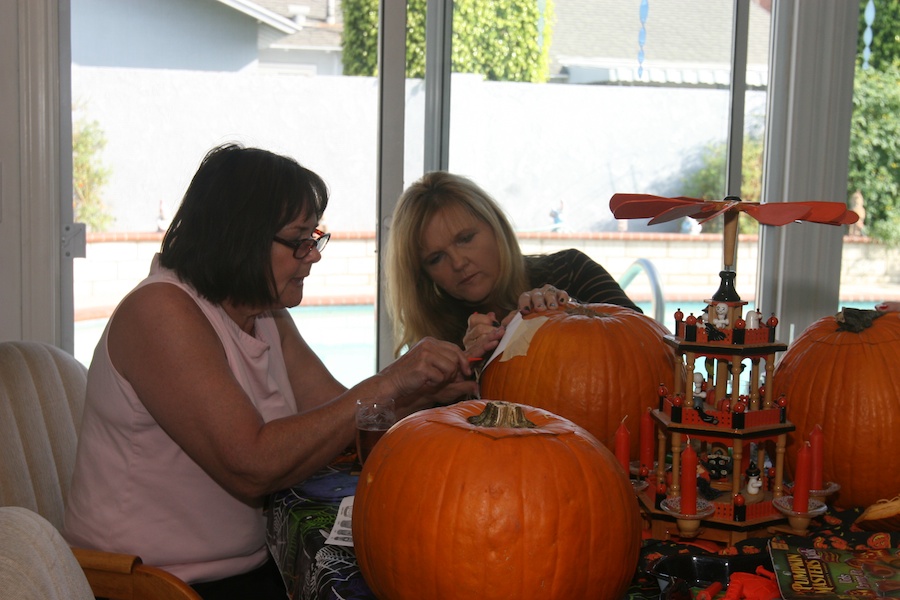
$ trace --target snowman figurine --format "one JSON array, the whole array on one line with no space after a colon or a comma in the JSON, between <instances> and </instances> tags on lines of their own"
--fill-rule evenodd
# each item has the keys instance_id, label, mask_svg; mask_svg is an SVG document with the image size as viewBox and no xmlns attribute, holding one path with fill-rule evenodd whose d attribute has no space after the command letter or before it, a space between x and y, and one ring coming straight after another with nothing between
<instances>
[{"instance_id":1,"label":"snowman figurine","mask_svg":"<svg viewBox=\"0 0 900 600\"><path fill-rule=\"evenodd\" d=\"M747 482L743 494L747 504L752 504L763 500L764 494L762 489L761 472L755 462L751 462L745 473L747 477Z\"/></svg>"}]
</instances>

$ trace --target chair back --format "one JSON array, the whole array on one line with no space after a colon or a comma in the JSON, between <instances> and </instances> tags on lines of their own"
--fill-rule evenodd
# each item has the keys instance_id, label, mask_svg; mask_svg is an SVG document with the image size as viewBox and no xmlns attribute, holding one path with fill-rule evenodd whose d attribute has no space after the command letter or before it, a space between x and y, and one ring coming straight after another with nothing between
<instances>
[{"instance_id":1,"label":"chair back","mask_svg":"<svg viewBox=\"0 0 900 600\"><path fill-rule=\"evenodd\" d=\"M71 355L61 349L46 343L30 341L0 341L0 506L20 506L36 512L61 531L64 511L73 472L87 379L87 369Z\"/></svg>"},{"instance_id":2,"label":"chair back","mask_svg":"<svg viewBox=\"0 0 900 600\"><path fill-rule=\"evenodd\" d=\"M0 341L0 506L6 510L32 512L32 521L44 520L51 528L44 527L41 534L63 544L67 552L62 562L70 560L80 567L81 579L87 578L89 595L117 600L200 600L200 596L184 582L164 570L143 564L138 556L67 547L59 532L63 527L64 512L73 473L87 381L87 369L71 355L51 344L29 341ZM4 552L19 542L6 541L6 531L0 521L0 563L4 560ZM23 567L26 573L44 577L43 565L36 561L31 567ZM74 594L39 596L50 598L79 598ZM0 573L0 592L5 591L4 574ZM15 598L30 598L34 596L20 595Z\"/></svg>"}]
</instances>

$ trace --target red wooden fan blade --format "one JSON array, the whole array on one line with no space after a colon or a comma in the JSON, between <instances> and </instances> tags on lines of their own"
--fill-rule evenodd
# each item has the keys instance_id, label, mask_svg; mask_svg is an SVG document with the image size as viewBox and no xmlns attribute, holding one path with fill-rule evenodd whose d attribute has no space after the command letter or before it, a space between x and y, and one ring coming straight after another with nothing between
<instances>
[{"instance_id":1,"label":"red wooden fan blade","mask_svg":"<svg viewBox=\"0 0 900 600\"><path fill-rule=\"evenodd\" d=\"M715 210L708 210L699 215L698 215L697 221L702 224L732 209L741 210L746 204L737 200L733 200L735 201L721 202L714 203L716 204Z\"/></svg>"},{"instance_id":2,"label":"red wooden fan blade","mask_svg":"<svg viewBox=\"0 0 900 600\"><path fill-rule=\"evenodd\" d=\"M818 201L802 201L800 202L792 203L809 207L809 213L801 219L804 221L835 225L848 224L852 224L858 221L859 217L856 213L847 209L846 205L840 202Z\"/></svg>"},{"instance_id":3,"label":"red wooden fan blade","mask_svg":"<svg viewBox=\"0 0 900 600\"><path fill-rule=\"evenodd\" d=\"M757 219L761 224L777 226L781 226L797 221L811 222L834 225L849 224L855 223L858 219L858 215L848 210L843 203L835 202L801 201L797 202L785 202L761 204L752 209L748 208L747 213Z\"/></svg>"},{"instance_id":4,"label":"red wooden fan blade","mask_svg":"<svg viewBox=\"0 0 900 600\"><path fill-rule=\"evenodd\" d=\"M807 207L803 206L798 203L787 202L785 203L773 203L748 205L745 209L745 212L754 218L760 223L765 225L780 226L785 225L804 218L811 210Z\"/></svg>"},{"instance_id":5,"label":"red wooden fan blade","mask_svg":"<svg viewBox=\"0 0 900 600\"><path fill-rule=\"evenodd\" d=\"M610 208L616 218L622 219L651 218L675 206L682 206L686 205L697 206L705 201L686 197L672 198L643 194L625 194L619 193L613 195L610 201Z\"/></svg>"},{"instance_id":6,"label":"red wooden fan blade","mask_svg":"<svg viewBox=\"0 0 900 600\"><path fill-rule=\"evenodd\" d=\"M768 203L744 202L739 200L711 201L686 197L665 197L645 194L618 193L613 195L610 201L610 208L616 218L624 219L647 218L651 219L648 224L652 225L690 216L702 224L730 210L744 211L763 225L781 226L797 221L803 221L834 225L851 224L858 221L858 215L839 202L823 202L813 201Z\"/></svg>"},{"instance_id":7,"label":"red wooden fan blade","mask_svg":"<svg viewBox=\"0 0 900 600\"><path fill-rule=\"evenodd\" d=\"M648 222L648 226L671 221L680 218L691 216L696 218L699 215L709 212L711 208L708 202L702 203L691 203L672 207L659 213ZM720 203L714 203L713 210L717 208Z\"/></svg>"},{"instance_id":8,"label":"red wooden fan blade","mask_svg":"<svg viewBox=\"0 0 900 600\"><path fill-rule=\"evenodd\" d=\"M853 224L859 221L860 217L858 214L848 209L842 216L840 220L830 224L841 225L845 224L848 225Z\"/></svg>"}]
</instances>

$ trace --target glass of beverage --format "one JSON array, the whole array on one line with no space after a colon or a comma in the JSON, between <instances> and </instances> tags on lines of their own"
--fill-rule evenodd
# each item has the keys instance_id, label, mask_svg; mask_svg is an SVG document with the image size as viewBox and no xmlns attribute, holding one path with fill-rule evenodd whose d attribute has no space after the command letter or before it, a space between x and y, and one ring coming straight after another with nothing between
<instances>
[{"instance_id":1,"label":"glass of beverage","mask_svg":"<svg viewBox=\"0 0 900 600\"><path fill-rule=\"evenodd\" d=\"M396 422L394 398L362 398L357 400L356 409L357 447L359 463L363 464L374 446L391 426Z\"/></svg>"}]
</instances>

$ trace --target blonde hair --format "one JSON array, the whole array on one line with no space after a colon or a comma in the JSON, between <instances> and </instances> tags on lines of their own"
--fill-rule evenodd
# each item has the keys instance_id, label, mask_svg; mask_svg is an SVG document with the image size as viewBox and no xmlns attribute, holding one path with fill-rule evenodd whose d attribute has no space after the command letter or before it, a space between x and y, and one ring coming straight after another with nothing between
<instances>
[{"instance_id":1,"label":"blonde hair","mask_svg":"<svg viewBox=\"0 0 900 600\"><path fill-rule=\"evenodd\" d=\"M516 309L518 296L527 286L523 257L513 228L500 206L479 186L465 177L442 171L434 171L426 174L406 189L399 199L395 209L386 248L386 266L388 311L393 322L396 355L428 335L461 345L471 308L442 291L425 272L421 257L423 231L434 215L448 206L460 206L491 228L497 241L500 261L500 275L486 303L508 310Z\"/></svg>"}]
</instances>

